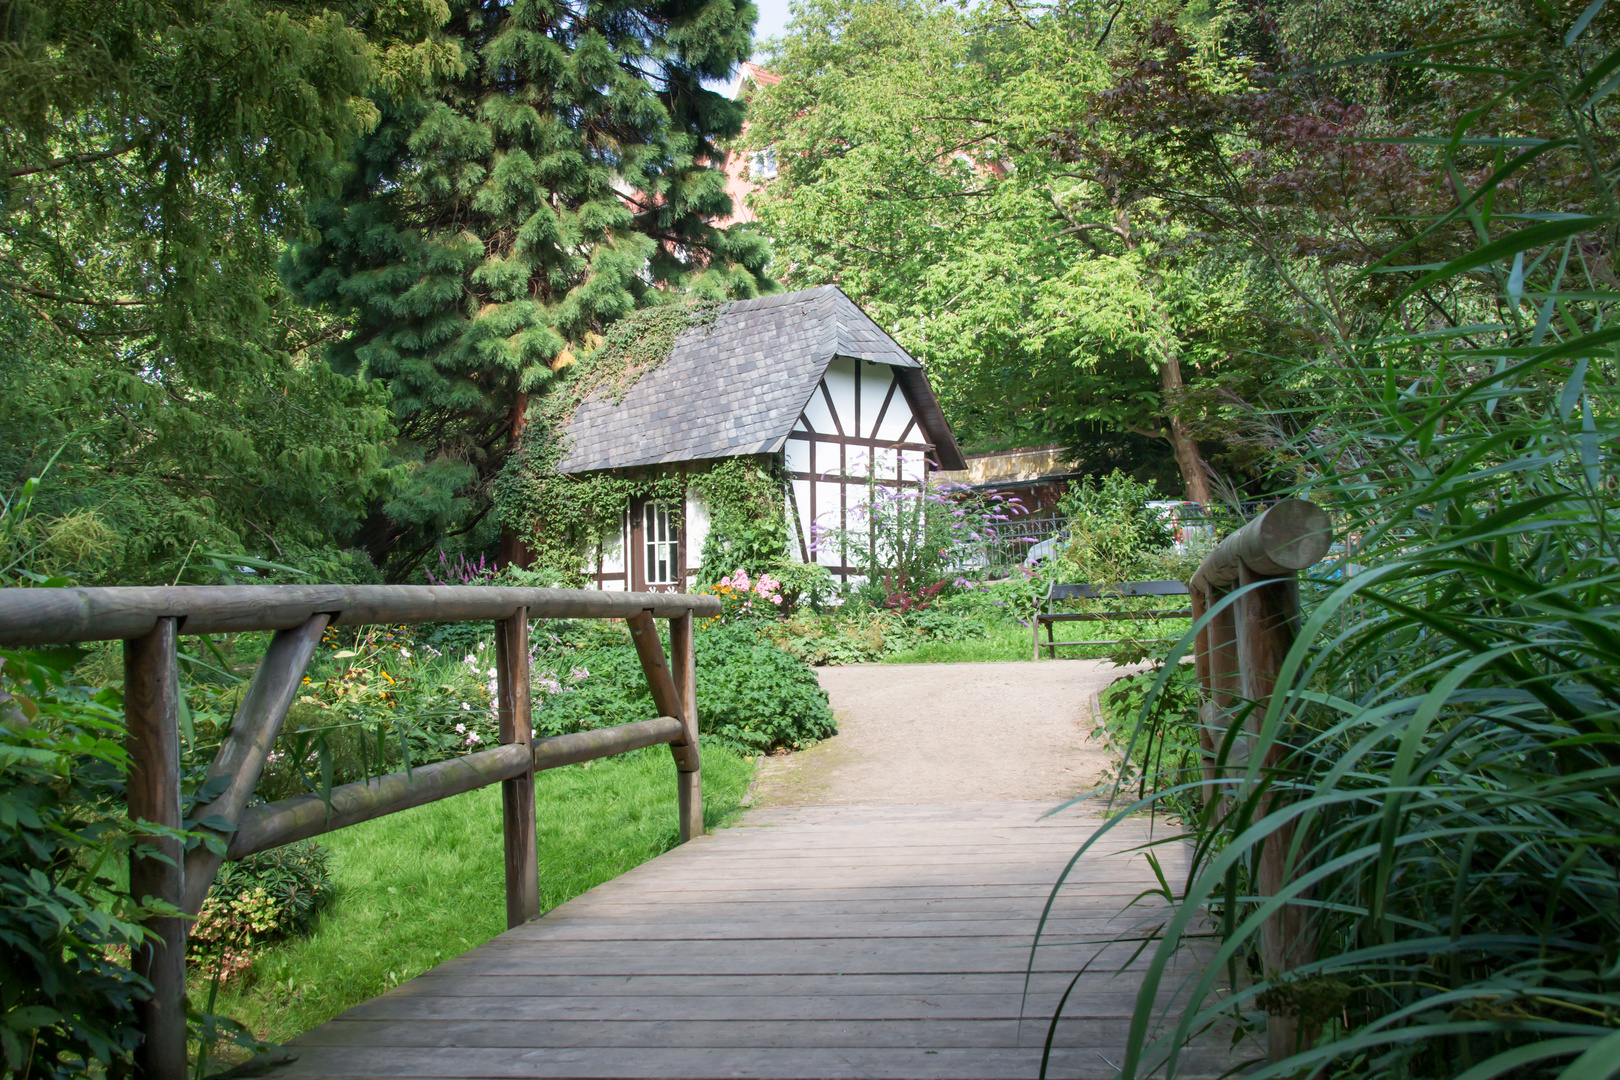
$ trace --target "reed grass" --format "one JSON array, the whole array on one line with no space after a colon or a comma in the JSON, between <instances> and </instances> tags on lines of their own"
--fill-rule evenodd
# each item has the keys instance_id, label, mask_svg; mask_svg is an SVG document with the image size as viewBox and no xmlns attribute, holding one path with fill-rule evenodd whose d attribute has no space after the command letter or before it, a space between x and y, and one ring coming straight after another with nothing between
<instances>
[{"instance_id":1,"label":"reed grass","mask_svg":"<svg viewBox=\"0 0 1620 1080\"><path fill-rule=\"evenodd\" d=\"M1566 175L1612 157L1613 88L1620 50L1600 51L1528 16L1507 31L1544 44L1542 66L1502 73L1505 90L1416 146L1451 165L1465 135L1509 131L1515 140L1455 209L1421 224L1429 231L1472 225L1478 244L1441 267L1419 269L1369 332L1331 343L1266 417L1304 479L1295 491L1332 509L1343 552L1304 583L1306 619L1270 701L1225 716L1230 745L1251 744L1245 765L1230 768L1228 812L1201 780L1173 790L1200 795L1205 810L1190 826L1196 861L1148 963L1120 1076L1174 1075L1185 1043L1223 1017L1258 1030L1268 1014L1297 1014L1307 1042L1287 1060L1260 1063L1247 1077L1441 1077L1591 1080L1620 1073L1620 512L1615 344L1620 297L1611 267L1620 215L1611 173L1591 170L1583 214L1571 211L1568 191L1541 205L1533 171L1562 156ZM1182 934L1208 911L1220 921L1222 945L1182 1014L1161 1018L1154 1004ZM1283 972L1259 964L1262 923L1285 902L1309 906L1314 962ZM1281 896L1260 897L1250 883L1267 838L1285 820L1296 824L1289 860L1293 882ZM1489 216L1492 195L1513 188L1517 213ZM1151 735L1151 701L1135 737ZM1275 768L1260 768L1272 747L1282 752Z\"/></svg>"}]
</instances>

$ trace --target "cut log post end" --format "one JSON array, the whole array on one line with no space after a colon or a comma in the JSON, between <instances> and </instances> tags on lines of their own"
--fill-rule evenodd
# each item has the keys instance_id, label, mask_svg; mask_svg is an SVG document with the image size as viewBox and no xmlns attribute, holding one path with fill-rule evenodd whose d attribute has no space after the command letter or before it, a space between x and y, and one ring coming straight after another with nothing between
<instances>
[{"instance_id":1,"label":"cut log post end","mask_svg":"<svg viewBox=\"0 0 1620 1080\"><path fill-rule=\"evenodd\" d=\"M1205 699L1200 708L1200 745L1209 755L1239 702L1253 702L1247 725L1245 758L1252 760L1282 664L1294 642L1301 618L1297 574L1325 558L1331 542L1330 518L1319 506L1298 499L1280 502L1221 542L1204 560L1190 582L1195 618L1213 612L1197 639L1197 672ZM1316 940L1311 908L1291 903L1268 918L1262 928L1260 951L1266 978L1276 979L1316 959ZM1264 839L1256 858L1255 885L1260 896L1276 896L1302 869L1291 862L1295 839L1293 826L1285 826ZM1275 1063L1309 1047L1310 1033L1302 1029L1297 1016L1275 1011L1267 1016L1268 1054ZM1276 768L1288 749L1278 738L1267 749L1261 768ZM1275 794L1257 812L1261 816L1275 809ZM1240 589L1234 603L1225 603L1227 592ZM1205 778L1226 781L1210 767Z\"/></svg>"}]
</instances>

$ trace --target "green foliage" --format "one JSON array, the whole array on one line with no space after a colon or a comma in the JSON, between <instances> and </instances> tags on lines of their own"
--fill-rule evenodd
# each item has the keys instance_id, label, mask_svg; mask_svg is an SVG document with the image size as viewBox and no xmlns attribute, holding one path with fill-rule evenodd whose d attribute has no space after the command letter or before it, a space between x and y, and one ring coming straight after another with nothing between
<instances>
[{"instance_id":1,"label":"green foliage","mask_svg":"<svg viewBox=\"0 0 1620 1080\"><path fill-rule=\"evenodd\" d=\"M1202 760L1199 748L1198 714L1199 688L1193 665L1179 664L1170 670L1163 686L1158 686L1162 665L1114 680L1097 695L1102 709L1101 725L1122 759L1116 780L1125 789L1136 783L1138 799L1165 792L1160 804L1173 812L1194 818L1202 807L1197 790L1175 790L1200 781Z\"/></svg>"},{"instance_id":2,"label":"green foliage","mask_svg":"<svg viewBox=\"0 0 1620 1080\"><path fill-rule=\"evenodd\" d=\"M1409 23L1416 52L1364 61L1347 83L1376 83L1405 111L1342 117L1332 139L1281 141L1256 158L1237 136L1287 129L1259 110L1217 140L1205 133L1189 167L1271 168L1308 185L1377 168L1376 184L1300 199L1309 232L1358 240L1300 284L1322 314L1323 356L1294 369L1272 400L1268 432L1304 493L1334 508L1340 549L1305 582L1305 620L1264 708L1243 703L1218 719L1225 787L1192 825L1198 857L1142 985L1121 1076L1145 1076L1216 1015L1253 1023L1257 1007L1299 1018L1307 1043L1265 1075L1570 1077L1611 1073L1620 1007L1620 864L1613 839L1620 834L1620 656L1616 572L1617 370L1610 260L1620 213L1607 161L1617 138L1612 72L1620 63L1620 21L1612 10L1571 5L1457 6L1444 20ZM1260 928L1282 901L1252 895L1264 844L1284 821L1294 830L1283 873L1310 906L1304 947L1316 960L1282 972L1264 964ZM1216 995L1220 963L1194 985L1186 1013L1149 1039L1174 942L1211 908L1219 916L1227 971L1246 962L1254 980ZM1159 25L1141 37L1139 99L1161 113L1160 137L1180 139L1173 99L1200 109L1209 99L1186 75L1184 51L1172 28ZM1277 238L1286 222L1266 213L1249 222L1256 244Z\"/></svg>"},{"instance_id":3,"label":"green foliage","mask_svg":"<svg viewBox=\"0 0 1620 1080\"><path fill-rule=\"evenodd\" d=\"M904 624L897 615L879 612L847 613L840 612L824 614L805 612L765 627L761 632L777 646L806 664L818 666L877 662L896 648L896 637L904 637Z\"/></svg>"},{"instance_id":4,"label":"green foliage","mask_svg":"<svg viewBox=\"0 0 1620 1080\"><path fill-rule=\"evenodd\" d=\"M388 480L378 449L390 432L385 398L308 360L308 345L329 333L329 324L292 308L273 271L283 241L301 229L301 199L323 185L327 166L376 116L364 93L379 77L431 54L415 52L433 26L434 0L394 0L364 5L248 0L106 4L56 0L20 0L6 5L0 69L0 403L0 483L10 487L60 455L35 512L45 543L37 565L88 583L171 581L190 546L279 556L278 544L327 549Z\"/></svg>"},{"instance_id":5,"label":"green foliage","mask_svg":"<svg viewBox=\"0 0 1620 1080\"><path fill-rule=\"evenodd\" d=\"M1237 245L1225 244L1207 220L1178 216L1172 197L1152 197L1110 165L1113 131L1097 123L1093 95L1105 87L1115 46L1107 30L1123 10L1094 4L961 6L932 0L818 0L801 8L766 65L782 80L759 89L750 116L749 147L774 146L785 167L753 204L797 285L836 280L926 364L961 440L1078 445L1087 471L1119 465L1186 485L1189 496L1207 502L1197 440L1222 441L1229 431L1222 394L1247 395L1268 379L1268 364L1253 350L1290 348L1278 327L1285 315L1266 267ZM1072 125L1103 137L1095 153L1077 157L1061 137Z\"/></svg>"},{"instance_id":6,"label":"green foliage","mask_svg":"<svg viewBox=\"0 0 1620 1080\"><path fill-rule=\"evenodd\" d=\"M720 744L752 752L801 747L836 733L827 698L812 672L797 658L764 638L759 624L751 621L701 627L695 638L700 732ZM536 731L551 735L648 719L656 715L640 664L623 628L588 628L555 622L546 628L547 643L535 657Z\"/></svg>"},{"instance_id":7,"label":"green foliage","mask_svg":"<svg viewBox=\"0 0 1620 1080\"><path fill-rule=\"evenodd\" d=\"M762 639L751 626L738 624L713 627L697 635L696 657L700 698L700 726L731 745L764 753L781 747L797 749L837 733L827 696L814 675L798 658Z\"/></svg>"},{"instance_id":8,"label":"green foliage","mask_svg":"<svg viewBox=\"0 0 1620 1080\"><path fill-rule=\"evenodd\" d=\"M82 686L69 672L80 651L64 649L40 653L0 652L0 1049L1 1073L22 1077L64 1077L83 1074L92 1064L126 1063L139 1038L132 1003L150 988L118 958L147 941L139 921L154 910L140 905L117 881L118 865L139 842L122 818L121 805L126 764L118 697Z\"/></svg>"},{"instance_id":9,"label":"green foliage","mask_svg":"<svg viewBox=\"0 0 1620 1080\"><path fill-rule=\"evenodd\" d=\"M706 87L748 56L755 8L744 0L634 2L607 18L586 3L531 0L452 0L444 33L459 51L459 64L439 74L424 97L378 96L378 124L358 144L338 177L339 191L308 211L318 231L288 254L283 274L300 298L348 317L351 328L328 349L334 368L386 384L401 437L393 456L412 477L411 499L376 500L361 536L374 559L401 580L455 528L476 528L490 510L489 482L500 473L526 420L530 396L548 392L555 373L619 319L680 292L712 302L768 290L766 246L757 235L707 225L730 210L715 141L740 131L743 107ZM501 515L521 518L535 508L524 503Z\"/></svg>"},{"instance_id":10,"label":"green foliage","mask_svg":"<svg viewBox=\"0 0 1620 1080\"><path fill-rule=\"evenodd\" d=\"M197 919L187 933L188 958L197 976L227 980L246 971L266 948L286 938L308 932L318 912L331 900L334 892L325 848L311 839L222 864Z\"/></svg>"},{"instance_id":11,"label":"green foliage","mask_svg":"<svg viewBox=\"0 0 1620 1080\"><path fill-rule=\"evenodd\" d=\"M699 585L713 585L723 576L742 570L753 579L765 573L780 578L790 565L788 517L783 494L786 481L779 458L737 457L718 462L705 473L694 476L692 487L709 508L710 523L701 554ZM798 590L784 594L787 604L794 605Z\"/></svg>"},{"instance_id":12,"label":"green foliage","mask_svg":"<svg viewBox=\"0 0 1620 1080\"><path fill-rule=\"evenodd\" d=\"M1200 555L1178 558L1173 548L1173 535L1168 522L1144 504L1158 497L1152 482L1138 483L1116 470L1099 481L1086 476L1070 486L1059 507L1070 520L1068 538L1057 552L1054 565L1048 572L1067 582L1113 585L1139 580L1185 580L1197 566Z\"/></svg>"}]
</instances>

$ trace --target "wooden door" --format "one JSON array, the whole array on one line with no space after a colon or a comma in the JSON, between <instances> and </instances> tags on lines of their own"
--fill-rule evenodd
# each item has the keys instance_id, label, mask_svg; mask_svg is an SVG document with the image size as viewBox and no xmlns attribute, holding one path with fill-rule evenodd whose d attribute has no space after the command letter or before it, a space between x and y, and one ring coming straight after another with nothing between
<instances>
[{"instance_id":1,"label":"wooden door","mask_svg":"<svg viewBox=\"0 0 1620 1080\"><path fill-rule=\"evenodd\" d=\"M631 507L630 566L632 591L684 591L685 539L680 524L680 509L672 503L650 500L634 500Z\"/></svg>"}]
</instances>

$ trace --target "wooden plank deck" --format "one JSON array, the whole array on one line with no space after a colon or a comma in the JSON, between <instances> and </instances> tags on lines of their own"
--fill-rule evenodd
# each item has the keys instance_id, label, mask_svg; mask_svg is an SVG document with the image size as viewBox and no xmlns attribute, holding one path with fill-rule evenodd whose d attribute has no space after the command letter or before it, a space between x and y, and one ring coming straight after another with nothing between
<instances>
[{"instance_id":1,"label":"wooden plank deck","mask_svg":"<svg viewBox=\"0 0 1620 1080\"><path fill-rule=\"evenodd\" d=\"M1074 971L1086 968L1059 1023L1051 1077L1114 1077L1139 984L1136 935L1161 923L1165 904L1152 898L1125 906L1157 882L1142 856L1125 850L1147 839L1147 822L1117 828L1076 868L1053 911L1025 998L1025 978L1036 921L1060 870L1098 821L1075 812L1042 820L1047 802L942 806L834 806L754 811L743 825L697 839L339 1016L293 1042L300 1059L274 1072L277 1078L443 1077L626 1078L1036 1078L1048 1019ZM1179 1076L1218 1076L1235 1061L1214 1037L1184 1060ZM1170 985L1178 985L1209 950L1203 944L1186 950ZM1171 879L1185 868L1179 845L1156 849Z\"/></svg>"}]
</instances>

